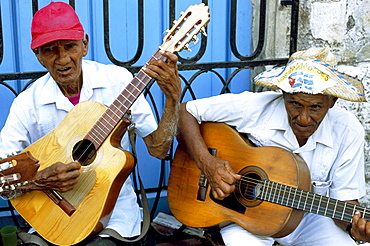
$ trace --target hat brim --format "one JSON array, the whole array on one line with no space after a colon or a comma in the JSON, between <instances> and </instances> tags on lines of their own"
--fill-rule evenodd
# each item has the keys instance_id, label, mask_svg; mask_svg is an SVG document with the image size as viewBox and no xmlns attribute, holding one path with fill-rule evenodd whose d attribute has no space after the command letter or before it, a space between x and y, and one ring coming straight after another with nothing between
<instances>
[{"instance_id":1,"label":"hat brim","mask_svg":"<svg viewBox=\"0 0 370 246\"><path fill-rule=\"evenodd\" d=\"M329 95L351 101L362 102L366 101L364 89L362 82L357 78L344 73L339 72L336 67L310 60L306 61L302 59L297 59L299 60L291 61L285 66L271 69L261 73L254 78L254 82L255 84L274 89L280 89L288 93L300 93L298 92ZM309 62L313 64L318 71L316 72L323 74L327 77L326 81L327 85L320 84L321 88L316 88L316 91L311 91L304 88L289 86L288 78L293 66L295 62Z\"/></svg>"},{"instance_id":2,"label":"hat brim","mask_svg":"<svg viewBox=\"0 0 370 246\"><path fill-rule=\"evenodd\" d=\"M50 32L39 35L31 41L31 49L35 49L51 42L57 41L60 40L82 40L84 36L84 32L79 30L59 30L51 32Z\"/></svg>"}]
</instances>

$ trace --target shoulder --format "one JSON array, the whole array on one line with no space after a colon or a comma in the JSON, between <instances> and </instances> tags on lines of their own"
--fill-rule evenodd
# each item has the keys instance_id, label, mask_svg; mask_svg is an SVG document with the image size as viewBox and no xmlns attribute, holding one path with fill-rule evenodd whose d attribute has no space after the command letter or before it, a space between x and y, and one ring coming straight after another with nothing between
<instances>
[{"instance_id":1,"label":"shoulder","mask_svg":"<svg viewBox=\"0 0 370 246\"><path fill-rule=\"evenodd\" d=\"M205 104L203 103L212 104L225 104L229 103L242 104L268 104L274 101L278 100L282 98L282 93L270 91L262 92L258 92L260 93L254 92L247 91L236 94L237 93L227 93L219 95L206 98L199 99L187 102L190 104Z\"/></svg>"},{"instance_id":2,"label":"shoulder","mask_svg":"<svg viewBox=\"0 0 370 246\"><path fill-rule=\"evenodd\" d=\"M131 74L126 68L112 64L105 64L94 61L88 60L83 60L82 67L83 67L83 71L89 71L94 72L92 71L101 72L107 72L108 74L115 73L122 73L123 75L128 74L132 75Z\"/></svg>"},{"instance_id":3,"label":"shoulder","mask_svg":"<svg viewBox=\"0 0 370 246\"><path fill-rule=\"evenodd\" d=\"M30 86L20 93L19 94L14 100L14 102L18 102L22 103L27 102L28 105L33 101L40 97L43 90L43 89L51 77L49 73L47 73L34 81Z\"/></svg>"},{"instance_id":4,"label":"shoulder","mask_svg":"<svg viewBox=\"0 0 370 246\"><path fill-rule=\"evenodd\" d=\"M337 130L334 131L339 133L337 134L347 134L352 135L350 134L359 135L364 135L364 129L358 118L351 112L339 106L335 106L329 110L327 116L332 128Z\"/></svg>"},{"instance_id":5,"label":"shoulder","mask_svg":"<svg viewBox=\"0 0 370 246\"><path fill-rule=\"evenodd\" d=\"M89 81L100 81L106 83L118 83L116 82L128 84L131 81L133 77L130 71L129 72L126 68L111 64L104 64L94 61L87 60L83 60L82 67L84 79L84 81L86 77Z\"/></svg>"}]
</instances>

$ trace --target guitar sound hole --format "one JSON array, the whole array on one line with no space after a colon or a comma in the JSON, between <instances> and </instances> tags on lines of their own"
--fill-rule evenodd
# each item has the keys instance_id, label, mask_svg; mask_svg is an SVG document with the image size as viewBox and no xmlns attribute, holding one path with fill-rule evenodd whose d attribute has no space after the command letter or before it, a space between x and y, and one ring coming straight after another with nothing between
<instances>
[{"instance_id":1,"label":"guitar sound hole","mask_svg":"<svg viewBox=\"0 0 370 246\"><path fill-rule=\"evenodd\" d=\"M248 200L252 200L256 199L256 185L261 179L258 175L254 173L251 173L246 176L243 176L242 179L243 179L240 183L240 195L244 197L244 198Z\"/></svg>"},{"instance_id":2,"label":"guitar sound hole","mask_svg":"<svg viewBox=\"0 0 370 246\"><path fill-rule=\"evenodd\" d=\"M79 162L82 166L86 166L90 164L94 161L96 157L96 152L97 154L94 144L90 141L85 139L83 140L78 142L74 147L72 153L73 160Z\"/></svg>"},{"instance_id":3,"label":"guitar sound hole","mask_svg":"<svg viewBox=\"0 0 370 246\"><path fill-rule=\"evenodd\" d=\"M262 202L262 200L258 199L258 191L259 193L258 185L261 180L268 180L267 174L260 167L254 166L248 166L243 168L239 173L242 177L236 185L235 193L237 198L239 202L248 207L254 207L260 205Z\"/></svg>"}]
</instances>

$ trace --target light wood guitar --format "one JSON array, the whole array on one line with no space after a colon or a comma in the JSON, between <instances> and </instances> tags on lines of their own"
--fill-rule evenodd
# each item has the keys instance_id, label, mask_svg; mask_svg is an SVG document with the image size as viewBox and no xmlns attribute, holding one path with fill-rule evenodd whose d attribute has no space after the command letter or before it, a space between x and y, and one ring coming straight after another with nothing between
<instances>
[{"instance_id":1,"label":"light wood guitar","mask_svg":"<svg viewBox=\"0 0 370 246\"><path fill-rule=\"evenodd\" d=\"M127 123L122 120L138 97L146 87L152 78L140 70L134 78L113 103L109 108L97 102L91 101L82 102L74 107L54 130L25 149L33 155L39 162L41 170L59 161L65 163L76 161L80 162L83 166L79 182L73 190L65 193L59 193L50 190L29 192L10 201L19 213L43 238L56 245L73 245L92 235L96 234L104 228L108 221L122 185L134 167L134 158L129 152L120 150L120 141L127 128ZM160 59L165 60L160 51L178 52L187 47L188 43L196 38L196 34L205 31L204 27L209 21L209 8L203 4L190 6L168 32L163 43L149 61Z\"/></svg>"},{"instance_id":2,"label":"light wood guitar","mask_svg":"<svg viewBox=\"0 0 370 246\"><path fill-rule=\"evenodd\" d=\"M235 172L242 176L241 180L237 182L235 192L223 201L217 200L212 197L206 178L186 151L179 145L176 151L170 173L168 191L168 200L171 211L178 220L189 227L208 227L229 221L236 223L253 234L264 236L281 237L289 234L297 227L305 212L313 213L344 221L351 222L354 212L359 211L365 219L370 220L370 214L367 209L356 205L319 195L310 192L311 186L310 174L307 165L300 156L278 147L254 147L249 143L248 139L224 123L213 123L207 122L201 124L201 132L207 146L217 158L228 160Z\"/></svg>"}]
</instances>

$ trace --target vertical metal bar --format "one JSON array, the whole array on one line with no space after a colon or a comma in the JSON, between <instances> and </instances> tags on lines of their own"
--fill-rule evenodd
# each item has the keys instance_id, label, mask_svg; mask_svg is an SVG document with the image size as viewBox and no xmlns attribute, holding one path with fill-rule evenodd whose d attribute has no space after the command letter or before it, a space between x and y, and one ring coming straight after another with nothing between
<instances>
[{"instance_id":1,"label":"vertical metal bar","mask_svg":"<svg viewBox=\"0 0 370 246\"><path fill-rule=\"evenodd\" d=\"M144 20L143 22L144 14L144 5L143 0L138 0L138 45L136 53L133 58L127 61L126 62L117 60L114 56L111 51L110 44L110 39L109 16L109 5L108 0L104 0L103 6L104 18L104 45L106 53L110 61L115 64L121 66L130 66L137 62L140 58L143 50L144 36Z\"/></svg>"},{"instance_id":2,"label":"vertical metal bar","mask_svg":"<svg viewBox=\"0 0 370 246\"><path fill-rule=\"evenodd\" d=\"M233 0L231 3L231 10L230 17L231 15L230 28L230 45L232 52L234 56L241 60L252 60L256 58L262 51L264 45L265 37L265 29L266 9L266 0L262 0L260 1L259 22L259 29L257 46L256 48L250 56L244 56L240 54L236 46L236 22L237 4L237 0Z\"/></svg>"},{"instance_id":3,"label":"vertical metal bar","mask_svg":"<svg viewBox=\"0 0 370 246\"><path fill-rule=\"evenodd\" d=\"M297 51L297 47L298 31L299 13L299 0L292 0L291 22L291 26L290 43L290 55Z\"/></svg>"},{"instance_id":4,"label":"vertical metal bar","mask_svg":"<svg viewBox=\"0 0 370 246\"><path fill-rule=\"evenodd\" d=\"M32 9L33 15L37 12L38 8L38 1L36 0L32 0Z\"/></svg>"},{"instance_id":5,"label":"vertical metal bar","mask_svg":"<svg viewBox=\"0 0 370 246\"><path fill-rule=\"evenodd\" d=\"M0 14L0 64L1 64L3 60L4 51L3 47L4 49L3 36L3 32L2 17L1 19L2 15ZM0 3L0 12L1 14L1 1Z\"/></svg>"}]
</instances>

